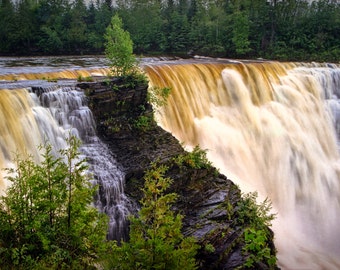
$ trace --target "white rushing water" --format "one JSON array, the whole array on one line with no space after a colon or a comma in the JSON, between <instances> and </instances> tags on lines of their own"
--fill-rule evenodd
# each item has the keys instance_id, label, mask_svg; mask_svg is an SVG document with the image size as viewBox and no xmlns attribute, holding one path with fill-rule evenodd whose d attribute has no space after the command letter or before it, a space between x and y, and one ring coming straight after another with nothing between
<instances>
[{"instance_id":1,"label":"white rushing water","mask_svg":"<svg viewBox=\"0 0 340 270\"><path fill-rule=\"evenodd\" d=\"M124 174L106 145L97 137L95 129L95 122L93 118L92 113L87 106L84 93L79 89L67 87L59 87L56 89L43 88L39 98L43 106L47 108L62 130L67 131L81 139L83 143L80 149L85 156L90 166L90 170L94 177L94 184L99 186L99 190L95 202L96 207L109 216L109 226L108 239L119 239L124 236L127 230L126 225L127 220L129 201L124 192ZM54 137L49 134L48 138ZM44 132L47 129L43 128Z\"/></svg>"},{"instance_id":2,"label":"white rushing water","mask_svg":"<svg viewBox=\"0 0 340 270\"><path fill-rule=\"evenodd\" d=\"M276 63L251 63L235 65L180 65L156 67L150 65L148 72L153 85L173 87L167 106L158 112L158 121L161 126L175 135L177 139L189 147L199 144L201 148L208 150L207 156L220 171L238 184L243 192L258 191L261 199L269 197L273 204L273 211L277 213L277 217L273 224L279 264L282 269L340 269L340 160L336 132L339 128L340 67L333 65L284 65Z\"/></svg>"},{"instance_id":3,"label":"white rushing water","mask_svg":"<svg viewBox=\"0 0 340 270\"><path fill-rule=\"evenodd\" d=\"M9 167L14 157L11 153L18 151L27 151L39 160L39 154L38 146L46 141L51 144L55 153L67 146L66 139L70 134L79 138L83 142L80 149L89 164L94 186L99 184L99 190L94 202L96 208L110 216L108 238L113 239L120 239L126 232L126 219L129 212L129 201L124 194L124 174L106 145L96 136L94 119L90 110L87 106L84 93L79 89L72 87L49 86L51 87L34 87L29 94L29 89L7 90L0 90L2 101L0 108L2 128L0 133L1 143L0 167ZM6 188L6 180L2 179L1 189Z\"/></svg>"}]
</instances>

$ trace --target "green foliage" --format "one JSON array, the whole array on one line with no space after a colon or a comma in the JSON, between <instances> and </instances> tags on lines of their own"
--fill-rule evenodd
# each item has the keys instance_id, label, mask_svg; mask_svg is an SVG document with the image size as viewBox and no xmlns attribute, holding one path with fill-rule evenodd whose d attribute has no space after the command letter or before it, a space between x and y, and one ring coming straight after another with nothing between
<instances>
[{"instance_id":1,"label":"green foliage","mask_svg":"<svg viewBox=\"0 0 340 270\"><path fill-rule=\"evenodd\" d=\"M135 66L129 73L122 76L121 77L124 83L122 86L125 88L132 89L133 89L137 86L141 86L146 85L148 84L148 80L145 74Z\"/></svg>"},{"instance_id":2,"label":"green foliage","mask_svg":"<svg viewBox=\"0 0 340 270\"><path fill-rule=\"evenodd\" d=\"M241 225L246 227L244 234L245 245L243 251L247 258L244 265L245 268L253 268L257 263L262 262L267 263L269 267L273 269L276 264L276 258L268 245L268 241L271 234L268 227L271 227L271 221L275 218L274 214L270 213L271 209L271 202L266 198L261 204L257 204L256 200L257 196L256 192L244 194L237 207L238 208L237 213L238 215L237 222Z\"/></svg>"},{"instance_id":3,"label":"green foliage","mask_svg":"<svg viewBox=\"0 0 340 270\"><path fill-rule=\"evenodd\" d=\"M147 98L149 103L153 105L153 107L157 108L160 107L165 106L167 103L168 98L171 93L171 88L169 87L159 88L161 87L150 87L148 90L148 96Z\"/></svg>"},{"instance_id":4,"label":"green foliage","mask_svg":"<svg viewBox=\"0 0 340 270\"><path fill-rule=\"evenodd\" d=\"M243 252L248 255L247 259L244 265L246 268L250 268L254 267L256 263L264 261L273 269L276 264L276 257L270 253L271 251L267 244L268 236L264 230L257 230L253 228L247 228L245 231L245 245L243 249Z\"/></svg>"},{"instance_id":5,"label":"green foliage","mask_svg":"<svg viewBox=\"0 0 340 270\"><path fill-rule=\"evenodd\" d=\"M41 147L43 160L40 164L36 164L30 155L22 159L17 155L15 168L6 169L9 174L8 179L12 183L6 192L6 196L0 197L0 221L2 225L0 229L0 255L2 259L0 263L1 269L43 269L47 268L56 269L75 269L93 267L100 253L105 247L107 224L107 219L94 208L90 206L95 190L91 185L86 171L87 167L84 160L80 159L78 150L79 142L74 136L68 140L69 147L60 151L61 157L54 157L51 145L47 144Z\"/></svg>"},{"instance_id":6,"label":"green foliage","mask_svg":"<svg viewBox=\"0 0 340 270\"><path fill-rule=\"evenodd\" d=\"M94 81L93 77L89 76L88 77L84 77L80 75L79 75L77 79L78 82L93 82Z\"/></svg>"},{"instance_id":7,"label":"green foliage","mask_svg":"<svg viewBox=\"0 0 340 270\"><path fill-rule=\"evenodd\" d=\"M275 214L270 213L272 207L271 203L267 197L261 204L257 204L256 200L258 195L257 192L252 192L247 194L243 194L242 198L238 204L238 223L242 225L250 225L255 228L264 229L269 226L271 226L271 221L275 218Z\"/></svg>"},{"instance_id":8,"label":"green foliage","mask_svg":"<svg viewBox=\"0 0 340 270\"><path fill-rule=\"evenodd\" d=\"M195 256L198 247L193 238L184 237L181 232L182 224L182 215L173 213L171 206L177 198L176 193L165 193L173 181L169 178L164 177L167 167L163 165L158 166L152 162L151 169L147 171L144 178L145 182L143 190L144 196L140 202L141 206L138 217L130 217L130 241L124 242L119 246L115 243L112 247L112 254L110 254L109 269L124 269L128 270L133 269L161 269L165 270L188 269L196 269Z\"/></svg>"},{"instance_id":9,"label":"green foliage","mask_svg":"<svg viewBox=\"0 0 340 270\"><path fill-rule=\"evenodd\" d=\"M57 79L53 78L47 78L47 81L50 82L57 82Z\"/></svg>"},{"instance_id":10,"label":"green foliage","mask_svg":"<svg viewBox=\"0 0 340 270\"><path fill-rule=\"evenodd\" d=\"M166 46L165 50L171 52L187 52L188 48L188 45L189 41L187 37L190 30L187 16L185 14L181 14L180 12L175 10L170 13L164 26L168 33L165 38L166 38Z\"/></svg>"},{"instance_id":11,"label":"green foliage","mask_svg":"<svg viewBox=\"0 0 340 270\"><path fill-rule=\"evenodd\" d=\"M249 47L250 43L248 39L249 33L249 20L244 12L238 10L232 14L233 18L232 20L233 22L233 34L232 41L235 47L236 54L243 55L250 51Z\"/></svg>"},{"instance_id":12,"label":"green foliage","mask_svg":"<svg viewBox=\"0 0 340 270\"><path fill-rule=\"evenodd\" d=\"M214 253L215 251L215 249L213 245L209 243L210 244L206 244L204 247L205 250L210 253Z\"/></svg>"},{"instance_id":13,"label":"green foliage","mask_svg":"<svg viewBox=\"0 0 340 270\"><path fill-rule=\"evenodd\" d=\"M9 52L13 50L13 46L15 42L15 38L13 37L13 33L16 29L14 28L16 28L13 22L13 18L15 17L15 10L12 1L8 0L3 0L0 4L0 14L1 18L0 23L0 51L3 52Z\"/></svg>"},{"instance_id":14,"label":"green foliage","mask_svg":"<svg viewBox=\"0 0 340 270\"><path fill-rule=\"evenodd\" d=\"M105 48L105 56L109 59L111 72L112 72L113 76L125 76L129 74L134 73L136 68L136 59L133 54L133 43L128 32L124 30L121 18L117 14L112 17L110 25L106 28L105 41L106 39Z\"/></svg>"},{"instance_id":15,"label":"green foliage","mask_svg":"<svg viewBox=\"0 0 340 270\"><path fill-rule=\"evenodd\" d=\"M206 152L206 150L202 150L198 145L190 152L186 152L185 154L181 154L174 158L174 162L180 167L184 166L188 166L195 169L207 168L211 168L212 167L212 163L208 160Z\"/></svg>"},{"instance_id":16,"label":"green foliage","mask_svg":"<svg viewBox=\"0 0 340 270\"><path fill-rule=\"evenodd\" d=\"M151 117L144 115L139 115L135 121L134 119L134 126L137 130L146 131L150 128L153 120Z\"/></svg>"}]
</instances>

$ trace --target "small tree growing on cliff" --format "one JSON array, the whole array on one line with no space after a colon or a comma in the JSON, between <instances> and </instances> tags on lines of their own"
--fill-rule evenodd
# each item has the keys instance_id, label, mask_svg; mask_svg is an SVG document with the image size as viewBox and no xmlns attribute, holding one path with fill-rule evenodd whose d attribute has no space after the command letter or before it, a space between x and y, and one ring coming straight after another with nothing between
<instances>
[{"instance_id":1,"label":"small tree growing on cliff","mask_svg":"<svg viewBox=\"0 0 340 270\"><path fill-rule=\"evenodd\" d=\"M269 229L271 222L275 217L275 215L271 213L271 202L266 198L261 204L257 204L256 200L257 196L257 191L252 193L244 194L238 204L238 208L237 215L238 215L237 222L241 225L246 227L244 234L245 244L242 250L244 255L246 256L245 264L237 269L253 269L259 266L259 264L263 263L267 264L269 269L276 269L276 260L275 251L269 245L269 240L271 237L271 232Z\"/></svg>"},{"instance_id":2,"label":"small tree growing on cliff","mask_svg":"<svg viewBox=\"0 0 340 270\"><path fill-rule=\"evenodd\" d=\"M173 212L170 208L178 196L174 193L165 194L165 191L173 181L169 178L164 177L167 167L163 165L157 167L153 162L151 169L147 171L144 178L145 184L143 189L144 197L141 201L141 208L139 212L139 217L132 217L130 220L130 240L127 242L123 242L121 246L114 244L109 264L109 269L124 269L128 270L133 269L147 269L180 270L185 269L187 270L196 269L195 257L198 247L193 238L189 237L184 237L181 232L182 224L182 216Z\"/></svg>"},{"instance_id":3,"label":"small tree growing on cliff","mask_svg":"<svg viewBox=\"0 0 340 270\"><path fill-rule=\"evenodd\" d=\"M123 29L123 24L121 18L117 14L112 17L110 25L107 27L106 32L104 36L106 41L105 46L105 53L110 62L110 68L113 76L124 76L129 75L135 72L137 60L133 54L133 43L128 32Z\"/></svg>"}]
</instances>

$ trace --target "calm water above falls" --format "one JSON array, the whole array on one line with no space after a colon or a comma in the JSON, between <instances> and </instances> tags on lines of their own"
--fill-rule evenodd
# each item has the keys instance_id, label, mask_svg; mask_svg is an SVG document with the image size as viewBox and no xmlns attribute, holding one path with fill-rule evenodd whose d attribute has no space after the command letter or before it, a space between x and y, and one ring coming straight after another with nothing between
<instances>
[{"instance_id":1,"label":"calm water above falls","mask_svg":"<svg viewBox=\"0 0 340 270\"><path fill-rule=\"evenodd\" d=\"M284 269L339 269L340 239L340 195L339 174L340 166L337 137L340 133L340 104L340 66L296 63L259 62L255 63L206 59L198 59L190 62L180 61L173 62L148 59L143 65L153 85L173 87L167 106L157 112L158 123L165 129L170 131L189 148L198 144L208 151L208 157L221 171L241 187L244 192L257 190L262 198L269 196L278 215L273 227L275 234L280 266ZM63 122L63 115L45 114L38 111L51 110L37 102L26 89L18 90L0 91L1 118L10 113L9 106L21 114L20 120L10 120L5 127L1 126L0 132L6 130L11 135L0 135L16 141L0 142L2 154L0 158L1 167L9 164L9 146L30 148L36 145L40 138L31 134L49 130L54 135L59 130L78 129L84 119ZM59 64L49 64L48 60L34 59L34 64L21 63L16 60L10 64L0 64L7 71L0 75L1 87L14 88L18 86L43 84L45 88L50 84L41 78L57 77L75 79L79 76L104 75L107 70L104 62L92 59L84 64L79 64L79 57L74 68L70 59L64 66L59 58ZM103 198L97 205L104 211L117 211L118 220L111 220L112 227L119 231L125 226L119 222L125 214L127 207L120 180L119 167L108 153L108 159L112 159L112 167L99 162L96 169L106 176L116 178L117 182L106 182ZM86 123L85 133L79 132L88 150L83 150L95 164L97 157L87 153L103 152L91 148L98 141ZM36 114L59 119L50 127L41 126L46 120L37 120ZM56 99L63 95L57 90L50 93ZM63 144L58 135L55 143ZM118 193L117 200L110 195ZM106 175L117 171L118 175ZM63 88L61 80L57 83Z\"/></svg>"}]
</instances>

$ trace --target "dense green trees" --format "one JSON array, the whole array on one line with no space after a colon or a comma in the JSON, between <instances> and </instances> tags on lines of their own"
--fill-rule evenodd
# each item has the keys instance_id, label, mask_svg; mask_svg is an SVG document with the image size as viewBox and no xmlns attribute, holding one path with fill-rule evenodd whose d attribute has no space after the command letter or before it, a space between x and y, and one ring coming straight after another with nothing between
<instances>
[{"instance_id":1,"label":"dense green trees","mask_svg":"<svg viewBox=\"0 0 340 270\"><path fill-rule=\"evenodd\" d=\"M122 18L124 29L130 33L134 46L134 52L138 54L163 53L185 54L189 52L214 56L241 57L264 57L278 59L305 60L338 60L340 53L339 43L340 21L340 2L335 0L326 0L312 1L303 0L281 1L251 0L170 0L164 1L154 0L148 1L144 0L116 1L114 6L111 1L98 0L87 2L80 0L75 1L59 0L48 1L44 0L1 0L0 5L0 54L30 54L37 53L60 54L103 53L105 41L103 37L113 15L117 13Z\"/></svg>"},{"instance_id":2,"label":"dense green trees","mask_svg":"<svg viewBox=\"0 0 340 270\"><path fill-rule=\"evenodd\" d=\"M14 9L13 5L10 0L2 0L0 3L0 30L0 52L1 52L13 51L13 47L12 45L13 39L12 35L15 31L14 25L12 23L8 23L14 18Z\"/></svg>"}]
</instances>

